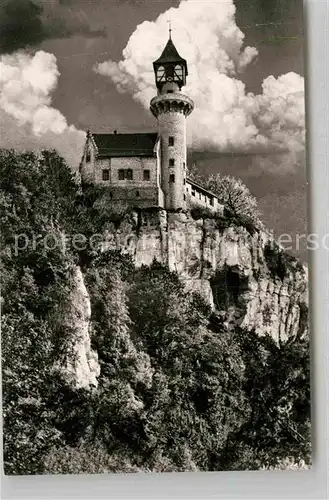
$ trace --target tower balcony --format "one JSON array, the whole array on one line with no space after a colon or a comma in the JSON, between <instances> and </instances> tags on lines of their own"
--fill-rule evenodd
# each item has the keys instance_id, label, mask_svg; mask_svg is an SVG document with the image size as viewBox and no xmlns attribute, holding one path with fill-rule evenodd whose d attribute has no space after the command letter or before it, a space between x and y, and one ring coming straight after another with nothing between
<instances>
[{"instance_id":1,"label":"tower balcony","mask_svg":"<svg viewBox=\"0 0 329 500\"><path fill-rule=\"evenodd\" d=\"M192 100L184 94L178 93L164 93L166 94L159 95L153 98L150 103L150 109L153 115L157 118L159 114L170 112L174 112L183 113L186 117L192 112L194 108L194 104Z\"/></svg>"}]
</instances>

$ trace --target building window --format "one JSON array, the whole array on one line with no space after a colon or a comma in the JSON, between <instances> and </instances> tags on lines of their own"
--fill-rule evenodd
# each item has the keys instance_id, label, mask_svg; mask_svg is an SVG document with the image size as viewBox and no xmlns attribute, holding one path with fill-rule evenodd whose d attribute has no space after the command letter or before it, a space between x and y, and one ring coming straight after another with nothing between
<instances>
[{"instance_id":1,"label":"building window","mask_svg":"<svg viewBox=\"0 0 329 500\"><path fill-rule=\"evenodd\" d=\"M171 136L169 138L169 146L174 146L174 138L175 137Z\"/></svg>"},{"instance_id":2,"label":"building window","mask_svg":"<svg viewBox=\"0 0 329 500\"><path fill-rule=\"evenodd\" d=\"M86 153L86 161L88 164L91 160L91 154L89 149Z\"/></svg>"},{"instance_id":3,"label":"building window","mask_svg":"<svg viewBox=\"0 0 329 500\"><path fill-rule=\"evenodd\" d=\"M136 193L136 197L139 197L140 196L140 192L138 190Z\"/></svg>"},{"instance_id":4,"label":"building window","mask_svg":"<svg viewBox=\"0 0 329 500\"><path fill-rule=\"evenodd\" d=\"M186 179L184 178L183 183L185 186L186 182Z\"/></svg>"},{"instance_id":5,"label":"building window","mask_svg":"<svg viewBox=\"0 0 329 500\"><path fill-rule=\"evenodd\" d=\"M184 201L186 201L186 195L184 193Z\"/></svg>"},{"instance_id":6,"label":"building window","mask_svg":"<svg viewBox=\"0 0 329 500\"><path fill-rule=\"evenodd\" d=\"M122 169L121 168L118 172L118 179L120 180L124 180L125 178L125 171Z\"/></svg>"},{"instance_id":7,"label":"building window","mask_svg":"<svg viewBox=\"0 0 329 500\"><path fill-rule=\"evenodd\" d=\"M132 169L128 169L126 172L126 179L128 180L132 180L133 178L133 173Z\"/></svg>"},{"instance_id":8,"label":"building window","mask_svg":"<svg viewBox=\"0 0 329 500\"><path fill-rule=\"evenodd\" d=\"M143 180L146 181L150 181L150 170L144 170L143 173Z\"/></svg>"},{"instance_id":9,"label":"building window","mask_svg":"<svg viewBox=\"0 0 329 500\"><path fill-rule=\"evenodd\" d=\"M214 199L212 198L210 198L210 205L213 206L214 206Z\"/></svg>"},{"instance_id":10,"label":"building window","mask_svg":"<svg viewBox=\"0 0 329 500\"><path fill-rule=\"evenodd\" d=\"M109 173L110 175L110 173L108 169L104 169L102 172L102 180L105 181L109 181L110 177Z\"/></svg>"},{"instance_id":11,"label":"building window","mask_svg":"<svg viewBox=\"0 0 329 500\"><path fill-rule=\"evenodd\" d=\"M113 199L113 194L114 193L110 192L110 199Z\"/></svg>"},{"instance_id":12,"label":"building window","mask_svg":"<svg viewBox=\"0 0 329 500\"><path fill-rule=\"evenodd\" d=\"M192 190L192 196L195 196L195 190Z\"/></svg>"},{"instance_id":13,"label":"building window","mask_svg":"<svg viewBox=\"0 0 329 500\"><path fill-rule=\"evenodd\" d=\"M167 90L168 95L169 93L173 93L173 90Z\"/></svg>"},{"instance_id":14,"label":"building window","mask_svg":"<svg viewBox=\"0 0 329 500\"><path fill-rule=\"evenodd\" d=\"M169 158L169 166L172 167L175 165L175 161L172 157L170 160Z\"/></svg>"},{"instance_id":15,"label":"building window","mask_svg":"<svg viewBox=\"0 0 329 500\"><path fill-rule=\"evenodd\" d=\"M169 178L169 182L171 183L175 183L175 175L174 174L170 174Z\"/></svg>"},{"instance_id":16,"label":"building window","mask_svg":"<svg viewBox=\"0 0 329 500\"><path fill-rule=\"evenodd\" d=\"M184 161L183 163L183 167L185 170L186 166L186 163Z\"/></svg>"}]
</instances>

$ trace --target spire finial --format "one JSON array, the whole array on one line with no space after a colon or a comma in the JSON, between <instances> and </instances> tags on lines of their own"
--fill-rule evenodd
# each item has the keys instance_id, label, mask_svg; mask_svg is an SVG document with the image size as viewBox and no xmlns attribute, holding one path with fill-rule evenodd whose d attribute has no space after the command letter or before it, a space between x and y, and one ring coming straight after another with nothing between
<instances>
[{"instance_id":1,"label":"spire finial","mask_svg":"<svg viewBox=\"0 0 329 500\"><path fill-rule=\"evenodd\" d=\"M166 21L169 23L169 39L171 39L172 27L172 23L171 25L172 21L170 20Z\"/></svg>"}]
</instances>

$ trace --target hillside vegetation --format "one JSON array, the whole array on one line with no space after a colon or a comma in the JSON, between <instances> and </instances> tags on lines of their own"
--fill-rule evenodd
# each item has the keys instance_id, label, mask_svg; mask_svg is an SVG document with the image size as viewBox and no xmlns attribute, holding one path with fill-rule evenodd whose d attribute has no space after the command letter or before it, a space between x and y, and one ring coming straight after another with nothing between
<instances>
[{"instance_id":1,"label":"hillside vegetation","mask_svg":"<svg viewBox=\"0 0 329 500\"><path fill-rule=\"evenodd\" d=\"M97 248L76 248L50 243L63 241L63 235L83 234L88 238L95 233L101 234L109 220L115 221L119 214L94 206L100 190L90 187L83 192L65 162L53 152L19 154L13 151L0 151L1 261L2 293L2 363L5 473L10 474L81 473L156 471L233 470L280 467L282 463L310 462L310 437L309 348L307 339L296 339L279 346L269 337L259 337L252 331L241 330L229 331L219 323L209 307L197 293L188 293L177 275L158 263L136 269L130 258L117 251L100 252ZM79 388L65 374L62 368L74 354L75 329L64 322L74 266L80 266L91 300L91 346L97 351L101 368L97 388Z\"/></svg>"}]
</instances>

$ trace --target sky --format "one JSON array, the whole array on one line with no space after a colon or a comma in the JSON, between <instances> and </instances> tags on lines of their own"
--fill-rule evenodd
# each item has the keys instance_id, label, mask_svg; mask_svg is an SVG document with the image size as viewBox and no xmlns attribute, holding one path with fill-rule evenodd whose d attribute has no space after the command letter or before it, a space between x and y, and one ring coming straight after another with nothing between
<instances>
[{"instance_id":1,"label":"sky","mask_svg":"<svg viewBox=\"0 0 329 500\"><path fill-rule=\"evenodd\" d=\"M149 99L156 93L151 63L161 52L168 38L168 19L172 21L172 36L178 50L188 61L189 75L185 91L195 102L195 110L188 119L189 157L205 175L215 173L230 174L241 178L258 200L264 221L277 236L287 232L295 240L295 235L306 233L307 181L305 159L303 35L302 0L19 0L0 0L0 146L20 148L55 147L75 169L80 157L87 128L94 132L139 132L156 130L156 123L148 108ZM307 259L305 244L294 252Z\"/></svg>"}]
</instances>

